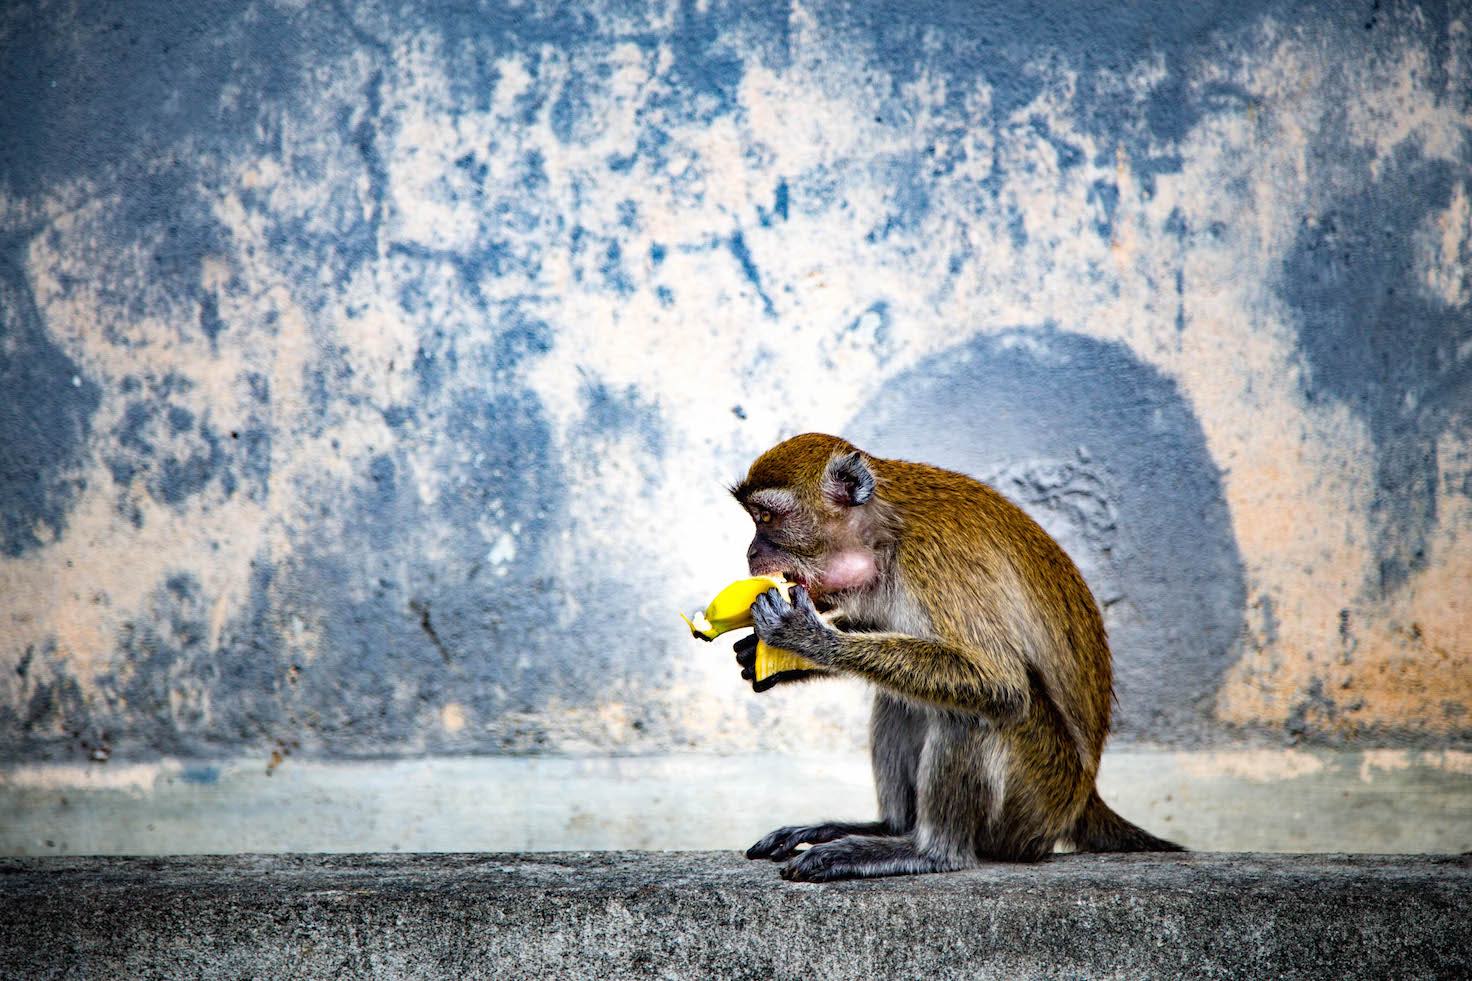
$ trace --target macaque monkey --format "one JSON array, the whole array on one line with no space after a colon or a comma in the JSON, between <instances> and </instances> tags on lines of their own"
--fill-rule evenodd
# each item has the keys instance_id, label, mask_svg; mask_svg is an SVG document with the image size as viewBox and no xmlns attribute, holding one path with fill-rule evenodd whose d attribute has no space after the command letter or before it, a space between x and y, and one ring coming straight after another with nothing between
<instances>
[{"instance_id":1,"label":"macaque monkey","mask_svg":"<svg viewBox=\"0 0 1472 981\"><path fill-rule=\"evenodd\" d=\"M731 492L756 523L747 557L751 575L783 573L794 584L790 602L776 588L760 596L752 609L756 637L817 663L819 670L778 674L776 684L829 673L858 676L874 686L870 747L880 815L876 822L780 827L748 849L747 858L783 861L782 878L809 881L958 870L990 860L1033 862L1047 857L1061 842L1083 851L1181 851L1124 820L1103 802L1094 786L1113 698L1111 656L1098 606L1072 560L1038 524L993 489L969 477L927 465L872 457L840 438L812 433L791 438L762 454ZM755 639L737 644L737 659L749 680Z\"/></svg>"}]
</instances>

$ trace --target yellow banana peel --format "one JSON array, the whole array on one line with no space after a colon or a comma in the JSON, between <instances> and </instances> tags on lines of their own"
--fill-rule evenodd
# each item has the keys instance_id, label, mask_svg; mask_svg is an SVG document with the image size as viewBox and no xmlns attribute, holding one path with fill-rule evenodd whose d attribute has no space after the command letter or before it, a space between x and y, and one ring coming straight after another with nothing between
<instances>
[{"instance_id":1,"label":"yellow banana peel","mask_svg":"<svg viewBox=\"0 0 1472 981\"><path fill-rule=\"evenodd\" d=\"M791 584L781 577L757 576L735 581L721 590L705 609L691 617L680 614L694 636L709 641L729 631L753 626L751 607L759 596L774 587L787 592ZM770 646L759 639L753 667L755 680L761 681L779 672L817 668L815 664L787 650Z\"/></svg>"},{"instance_id":2,"label":"yellow banana peel","mask_svg":"<svg viewBox=\"0 0 1472 981\"><path fill-rule=\"evenodd\" d=\"M783 577L757 576L735 581L720 591L702 612L696 613L693 618L681 614L693 635L709 641L728 631L753 626L751 607L759 596L774 587L787 591L789 585Z\"/></svg>"}]
</instances>

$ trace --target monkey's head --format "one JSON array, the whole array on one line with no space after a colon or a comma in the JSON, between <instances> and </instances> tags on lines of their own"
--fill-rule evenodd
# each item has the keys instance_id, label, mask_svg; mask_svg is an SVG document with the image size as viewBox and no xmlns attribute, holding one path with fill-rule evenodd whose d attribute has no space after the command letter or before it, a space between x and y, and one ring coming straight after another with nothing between
<instances>
[{"instance_id":1,"label":"monkey's head","mask_svg":"<svg viewBox=\"0 0 1472 981\"><path fill-rule=\"evenodd\" d=\"M755 533L746 555L752 575L786 574L787 578L806 587L816 597L865 588L879 580L884 509L872 459L842 438L812 432L793 437L764 452L751 466L746 476L730 491L755 522Z\"/></svg>"}]
</instances>

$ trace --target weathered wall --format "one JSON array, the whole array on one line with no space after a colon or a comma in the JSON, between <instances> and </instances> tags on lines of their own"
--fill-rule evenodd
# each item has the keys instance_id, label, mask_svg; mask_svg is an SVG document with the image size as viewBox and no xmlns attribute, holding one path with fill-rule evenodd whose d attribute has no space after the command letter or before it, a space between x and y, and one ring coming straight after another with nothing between
<instances>
[{"instance_id":1,"label":"weathered wall","mask_svg":"<svg viewBox=\"0 0 1472 981\"><path fill-rule=\"evenodd\" d=\"M725 650L693 645L674 616L741 571L746 521L721 490L767 444L807 428L847 433L876 452L920 458L992 478L1066 542L1102 600L1117 649L1121 740L1203 746L1244 739L1465 745L1472 716L1472 3L1327 3L430 4L408 8L348 3L37 4L0 13L0 760L237 756L823 749L863 742L863 692L840 683L755 698L738 683Z\"/></svg>"}]
</instances>

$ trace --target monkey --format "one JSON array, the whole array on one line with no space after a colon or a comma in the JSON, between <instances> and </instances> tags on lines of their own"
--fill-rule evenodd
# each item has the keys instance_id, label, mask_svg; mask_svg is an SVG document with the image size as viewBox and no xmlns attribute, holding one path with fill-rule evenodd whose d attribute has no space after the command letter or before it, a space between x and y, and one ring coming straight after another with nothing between
<instances>
[{"instance_id":1,"label":"monkey","mask_svg":"<svg viewBox=\"0 0 1472 981\"><path fill-rule=\"evenodd\" d=\"M930 465L875 457L836 436L806 432L760 454L731 492L755 523L746 557L751 575L784 575L792 584L790 599L774 588L759 596L751 611L756 632L735 647L743 678L752 682L755 639L793 651L817 665L813 670L785 672L753 688L835 675L857 676L873 686L870 745L879 820L780 827L751 846L745 856L782 862L783 879L808 882L960 870L992 861L1037 863L1063 844L1080 851L1184 851L1120 818L1100 797L1095 782L1114 697L1110 648L1098 605L1079 571L1060 545L1020 508L983 482Z\"/></svg>"}]
</instances>

